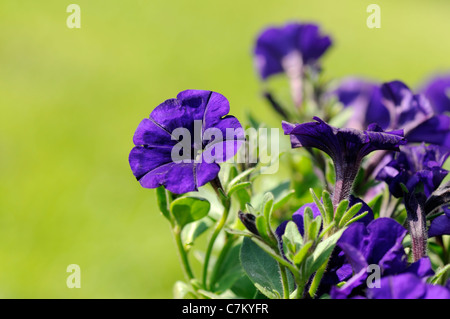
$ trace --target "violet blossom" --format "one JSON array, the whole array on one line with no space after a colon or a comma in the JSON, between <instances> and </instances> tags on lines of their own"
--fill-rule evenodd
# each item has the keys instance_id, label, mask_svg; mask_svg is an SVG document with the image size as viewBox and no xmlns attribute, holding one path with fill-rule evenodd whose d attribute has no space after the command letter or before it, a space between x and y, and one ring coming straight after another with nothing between
<instances>
[{"instance_id":1,"label":"violet blossom","mask_svg":"<svg viewBox=\"0 0 450 319\"><path fill-rule=\"evenodd\" d=\"M430 260L427 258L422 258L412 264L408 264L407 257L402 243L407 230L392 218L377 218L366 226L361 223L355 223L351 225L346 229L336 244L344 253L348 262L351 266L353 271L353 276L347 280L345 284L341 287L333 287L331 291L331 297L335 299L358 298L365 298L367 290L367 281L370 274L369 265L377 265L380 270L381 279L390 276L401 274L412 274L422 279L426 279L435 273L432 269Z\"/></svg>"},{"instance_id":2,"label":"violet blossom","mask_svg":"<svg viewBox=\"0 0 450 319\"><path fill-rule=\"evenodd\" d=\"M293 124L283 121L282 125L285 135L290 135L291 143L292 148L303 147L311 147L319 149L329 155L333 161L336 175L336 179L335 188L333 194L333 203L335 206L342 200L347 198L349 194L363 158L370 153L377 150L398 151L400 145L406 144L406 141L401 130L385 132L377 125L370 125L367 130L363 131L349 128L336 128L331 126L319 118L315 117L316 122L309 122L301 124Z\"/></svg>"},{"instance_id":3,"label":"violet blossom","mask_svg":"<svg viewBox=\"0 0 450 319\"><path fill-rule=\"evenodd\" d=\"M175 99L170 99L157 106L151 113L149 117L141 121L133 137L133 141L136 146L131 150L129 157L129 163L133 173L143 188L155 188L161 185L173 193L180 194L198 190L198 188L215 179L220 171L219 163L223 162L235 155L244 138L244 132L239 122L234 116L228 115L230 109L228 100L222 95L213 91L187 90L179 93ZM188 132L187 136L182 134L184 140L180 141L180 133Z\"/></svg>"},{"instance_id":4,"label":"violet blossom","mask_svg":"<svg viewBox=\"0 0 450 319\"><path fill-rule=\"evenodd\" d=\"M444 214L439 216L438 216L432 220L428 230L428 236L431 237L439 236L444 235L450 235L450 209L445 207L443 208Z\"/></svg>"},{"instance_id":5,"label":"violet blossom","mask_svg":"<svg viewBox=\"0 0 450 319\"><path fill-rule=\"evenodd\" d=\"M255 62L257 70L262 79L264 80L273 75L284 72L290 80L291 90L295 105L299 106L302 101L302 79L305 65L315 65L317 61L326 51L331 45L331 40L329 36L321 35L318 26L314 24L302 23L289 23L281 27L270 27L265 29L257 38L254 49Z\"/></svg>"},{"instance_id":6,"label":"violet blossom","mask_svg":"<svg viewBox=\"0 0 450 319\"><path fill-rule=\"evenodd\" d=\"M436 190L447 175L448 171L442 168L444 163L450 154L448 150L438 146L421 144L422 145L406 146L402 147L400 152L396 154L395 158L379 171L376 179L386 182L389 186L389 190L392 195L398 198L403 196L403 190L400 184L404 184L411 193L419 185L423 186L424 194L428 197Z\"/></svg>"},{"instance_id":7,"label":"violet blossom","mask_svg":"<svg viewBox=\"0 0 450 319\"><path fill-rule=\"evenodd\" d=\"M385 181L388 184L390 193L397 198L404 197L404 202L408 218L408 224L412 240L412 248L414 260L418 260L427 254L427 238L425 202L430 195L437 189L448 174L448 171L442 168L444 163L450 154L448 150L438 146L421 144L417 146L408 146L402 147L401 152L378 173L377 179ZM432 220L431 236L445 234L449 229L450 224L447 215L442 215L436 220ZM402 187L406 187L406 193Z\"/></svg>"},{"instance_id":8,"label":"violet blossom","mask_svg":"<svg viewBox=\"0 0 450 319\"><path fill-rule=\"evenodd\" d=\"M428 81L424 86L421 91L426 97L430 102L435 112L439 114L450 111L450 74L445 75L440 75L433 78Z\"/></svg>"},{"instance_id":9,"label":"violet blossom","mask_svg":"<svg viewBox=\"0 0 450 319\"><path fill-rule=\"evenodd\" d=\"M348 122L349 127L360 128L365 127L372 123L376 123L384 129L394 130L403 129L408 143L420 143L424 142L447 147L450 147L450 116L438 113L424 94L414 94L406 84L400 81L393 81L384 83L380 85L373 82L354 78L350 78L343 81L342 83L334 93L345 107L350 107L354 110L352 118Z\"/></svg>"},{"instance_id":10,"label":"violet blossom","mask_svg":"<svg viewBox=\"0 0 450 319\"><path fill-rule=\"evenodd\" d=\"M382 277L379 284L380 287L374 287L367 289L366 295L368 299L450 299L450 290L446 287L439 285L428 284L421 278L412 273L406 273L398 275Z\"/></svg>"}]
</instances>

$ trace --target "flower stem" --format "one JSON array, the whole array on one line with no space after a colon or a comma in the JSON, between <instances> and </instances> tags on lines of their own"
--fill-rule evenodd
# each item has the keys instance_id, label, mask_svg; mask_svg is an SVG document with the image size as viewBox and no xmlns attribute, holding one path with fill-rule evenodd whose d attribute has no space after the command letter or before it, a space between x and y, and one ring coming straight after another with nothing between
<instances>
[{"instance_id":1,"label":"flower stem","mask_svg":"<svg viewBox=\"0 0 450 319\"><path fill-rule=\"evenodd\" d=\"M224 201L224 210L223 214L221 218L218 222L210 239L207 247L203 268L203 278L202 276L203 288L204 286L206 290L208 286L207 278L209 263L213 247L216 240L218 236L224 227L226 223L228 217L231 204L230 198L227 197Z\"/></svg>"},{"instance_id":2,"label":"flower stem","mask_svg":"<svg viewBox=\"0 0 450 319\"><path fill-rule=\"evenodd\" d=\"M283 299L289 299L290 295L289 289L289 285L288 281L286 268L282 265L278 263L278 264L280 271L281 279L283 290Z\"/></svg>"},{"instance_id":3,"label":"flower stem","mask_svg":"<svg viewBox=\"0 0 450 319\"><path fill-rule=\"evenodd\" d=\"M299 278L297 278L296 281L297 287L296 291L296 295L295 299L303 299L304 292L305 286L305 282Z\"/></svg>"},{"instance_id":4,"label":"flower stem","mask_svg":"<svg viewBox=\"0 0 450 319\"><path fill-rule=\"evenodd\" d=\"M413 258L414 262L419 260L421 258L427 256L427 242L426 217L423 208L423 201L415 194L407 194L404 198L405 205L407 212L408 226L411 237L412 245L412 250Z\"/></svg>"},{"instance_id":5,"label":"flower stem","mask_svg":"<svg viewBox=\"0 0 450 319\"><path fill-rule=\"evenodd\" d=\"M347 199L350 194L357 174L359 169L359 163L347 168L347 164L343 167L339 167L335 166L336 180L334 188L332 201L335 208L342 200Z\"/></svg>"},{"instance_id":6,"label":"flower stem","mask_svg":"<svg viewBox=\"0 0 450 319\"><path fill-rule=\"evenodd\" d=\"M183 270L185 276L188 282L192 279L194 278L194 277L188 258L186 250L184 248L181 237L181 228L177 225L175 225L172 229L173 234L177 247L179 256Z\"/></svg>"}]
</instances>

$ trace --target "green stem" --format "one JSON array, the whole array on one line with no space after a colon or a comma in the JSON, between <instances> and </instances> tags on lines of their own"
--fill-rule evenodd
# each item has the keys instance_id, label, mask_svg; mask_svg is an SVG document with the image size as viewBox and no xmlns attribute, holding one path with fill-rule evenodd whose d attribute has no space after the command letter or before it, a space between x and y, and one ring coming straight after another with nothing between
<instances>
[{"instance_id":1,"label":"green stem","mask_svg":"<svg viewBox=\"0 0 450 319\"><path fill-rule=\"evenodd\" d=\"M224 227L226 223L228 217L231 204L230 200L228 197L225 201L224 206L224 212L220 220L219 220L213 233L208 244L205 257L203 268L203 278L202 276L203 288L204 286L206 290L208 286L207 280L208 268L210 259L214 244L218 236Z\"/></svg>"},{"instance_id":2,"label":"green stem","mask_svg":"<svg viewBox=\"0 0 450 319\"><path fill-rule=\"evenodd\" d=\"M295 299L302 299L303 297L305 287L305 283L301 280L298 278L296 281L297 286Z\"/></svg>"},{"instance_id":3,"label":"green stem","mask_svg":"<svg viewBox=\"0 0 450 319\"><path fill-rule=\"evenodd\" d=\"M286 268L280 264L278 264L279 266L280 271L281 279L283 290L283 299L289 299L290 295L289 289L289 285L287 275Z\"/></svg>"},{"instance_id":4,"label":"green stem","mask_svg":"<svg viewBox=\"0 0 450 319\"><path fill-rule=\"evenodd\" d=\"M179 256L183 270L183 271L188 282L194 278L194 277L188 258L187 253L182 242L181 235L181 228L177 225L175 225L172 230L173 230L173 234L177 247Z\"/></svg>"},{"instance_id":5,"label":"green stem","mask_svg":"<svg viewBox=\"0 0 450 319\"><path fill-rule=\"evenodd\" d=\"M301 278L305 278L304 264L303 266L303 263L298 271L297 269L297 273L294 277L297 287L296 292L295 299L303 299L305 286L306 286L306 282Z\"/></svg>"}]
</instances>

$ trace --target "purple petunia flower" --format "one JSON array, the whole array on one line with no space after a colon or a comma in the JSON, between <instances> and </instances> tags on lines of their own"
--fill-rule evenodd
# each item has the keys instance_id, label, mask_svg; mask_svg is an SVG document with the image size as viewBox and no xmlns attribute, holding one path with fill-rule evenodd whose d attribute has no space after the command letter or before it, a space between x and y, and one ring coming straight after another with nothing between
<instances>
[{"instance_id":1,"label":"purple petunia flower","mask_svg":"<svg viewBox=\"0 0 450 319\"><path fill-rule=\"evenodd\" d=\"M381 278L404 273L410 273L422 278L430 277L434 273L431 267L431 261L427 258L423 258L414 263L409 265L407 261L407 257L402 242L407 231L397 222L390 218L379 218L372 221L367 227L360 223L356 223L349 226L344 232L338 241L337 245L344 253L348 261L352 268L354 275L340 288L334 287L331 291L331 297L335 299L341 299L359 297L364 297L367 286L367 280L370 273L369 269L369 265L375 265L379 266Z\"/></svg>"},{"instance_id":2,"label":"purple petunia flower","mask_svg":"<svg viewBox=\"0 0 450 319\"><path fill-rule=\"evenodd\" d=\"M333 195L333 203L336 205L342 200L348 197L355 178L363 158L370 153L377 150L381 150L398 151L400 145L406 144L402 130L385 132L378 125L370 125L368 129L364 131L348 128L341 129L330 126L319 118L315 117L316 122L311 122L300 124L292 124L284 121L282 124L285 135L290 135L292 148L303 147L311 147L316 148L328 154L333 161L336 174L336 178L335 189Z\"/></svg>"},{"instance_id":3,"label":"purple petunia flower","mask_svg":"<svg viewBox=\"0 0 450 319\"><path fill-rule=\"evenodd\" d=\"M438 146L421 144L416 146L406 146L402 147L400 152L396 154L395 158L379 171L376 179L384 181L389 185L390 194L398 198L403 196L403 191L400 184L404 184L410 192L413 192L416 186L420 184L424 186L424 192L427 197L431 195L432 192L436 190L447 175L448 171L442 168L444 163L450 154L448 150Z\"/></svg>"},{"instance_id":4,"label":"purple petunia flower","mask_svg":"<svg viewBox=\"0 0 450 319\"><path fill-rule=\"evenodd\" d=\"M281 27L270 27L266 29L258 36L254 49L255 62L256 68L260 76L264 80L273 75L284 72L289 80L293 101L296 106L301 106L303 99L303 81L304 67L307 65L317 67L317 61L325 52L331 44L331 39L327 36L322 36L317 25L313 24L293 23L289 23Z\"/></svg>"},{"instance_id":5,"label":"purple petunia flower","mask_svg":"<svg viewBox=\"0 0 450 319\"><path fill-rule=\"evenodd\" d=\"M450 209L444 207L443 210L444 210L444 214L437 217L433 219L428 230L428 236L431 237L443 235L450 235Z\"/></svg>"},{"instance_id":6,"label":"purple petunia flower","mask_svg":"<svg viewBox=\"0 0 450 319\"><path fill-rule=\"evenodd\" d=\"M324 54L331 44L331 40L329 36L322 36L318 26L314 24L293 23L289 23L281 27L270 27L264 30L257 38L254 50L257 68L262 78L266 79L270 76L279 73L285 72L287 67L289 57L296 56L299 58L298 64L300 68L304 65L313 63Z\"/></svg>"},{"instance_id":7,"label":"purple petunia flower","mask_svg":"<svg viewBox=\"0 0 450 319\"><path fill-rule=\"evenodd\" d=\"M376 123L384 129L396 130L402 128L405 133L405 137L409 143L420 143L424 142L447 147L450 147L450 117L444 114L440 114L436 113L427 97L421 94L415 94L402 81L393 81L384 83L380 85L368 81L351 78L343 81L339 88L334 92L342 104L346 107L350 107L354 109L354 114L348 123L349 127L359 128L364 127L372 123Z\"/></svg>"},{"instance_id":8,"label":"purple petunia flower","mask_svg":"<svg viewBox=\"0 0 450 319\"><path fill-rule=\"evenodd\" d=\"M409 214L416 216L418 209L423 210L425 200L437 189L448 174L448 171L442 168L444 163L450 154L449 150L433 145L427 145L423 144L418 146L408 146L402 147L401 152L397 154L396 158L381 169L376 178L386 182L392 195L398 198L405 196L405 206ZM434 219L431 224L427 235L431 237L450 233L450 214L448 209L444 208L445 214ZM417 185L423 187L423 194L420 198L418 194L414 194ZM417 236L426 238L426 230L419 229ZM409 192L408 194L404 194L401 184L405 185ZM417 222L421 221L417 217L411 218ZM410 221L411 228L415 222ZM424 222L419 228L425 227Z\"/></svg>"},{"instance_id":9,"label":"purple petunia flower","mask_svg":"<svg viewBox=\"0 0 450 319\"><path fill-rule=\"evenodd\" d=\"M366 294L368 299L450 299L450 289L443 286L428 284L422 279L411 273L405 273L394 276L387 276L381 279L378 287L369 288Z\"/></svg>"},{"instance_id":10,"label":"purple petunia flower","mask_svg":"<svg viewBox=\"0 0 450 319\"><path fill-rule=\"evenodd\" d=\"M389 110L383 105L381 90L380 86L370 81L364 80L357 78L347 78L342 81L339 86L334 92L340 102L346 107L351 107L354 111L349 121L346 126L357 129L363 129L372 123L376 123L384 129L389 128L390 117Z\"/></svg>"},{"instance_id":11,"label":"purple petunia flower","mask_svg":"<svg viewBox=\"0 0 450 319\"><path fill-rule=\"evenodd\" d=\"M423 94L427 97L436 113L438 114L450 111L450 75L441 75L433 78L427 82L422 90Z\"/></svg>"},{"instance_id":12,"label":"purple petunia flower","mask_svg":"<svg viewBox=\"0 0 450 319\"><path fill-rule=\"evenodd\" d=\"M131 151L129 157L129 163L134 175L144 188L155 188L161 185L173 193L180 194L198 190L202 186L217 177L220 169L218 164L234 156L244 139L244 132L239 122L235 117L227 115L230 109L228 100L222 95L213 91L187 90L179 93L176 99L170 99L157 106L151 113L149 118L142 120L134 134L133 141L136 146Z\"/></svg>"}]
</instances>

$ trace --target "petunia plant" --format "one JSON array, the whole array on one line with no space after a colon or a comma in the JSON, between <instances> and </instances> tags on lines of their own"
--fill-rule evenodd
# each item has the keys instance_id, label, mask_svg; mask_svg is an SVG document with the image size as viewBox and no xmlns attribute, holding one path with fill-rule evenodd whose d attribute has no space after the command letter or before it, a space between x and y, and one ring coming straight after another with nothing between
<instances>
[{"instance_id":1,"label":"petunia plant","mask_svg":"<svg viewBox=\"0 0 450 319\"><path fill-rule=\"evenodd\" d=\"M290 22L282 26L271 26L261 31L254 42L253 58L263 94L262 102L269 105L279 119L278 127L269 128L251 113L242 121L230 114L233 108L223 94L209 90L185 90L155 107L148 117L139 123L132 139L134 146L129 153L129 164L134 177L143 188L154 189L158 209L170 225L184 278L174 282L174 298L313 299L331 298L336 299L450 299L450 185L446 160L450 154L449 77L444 75L430 80L421 88L413 90L401 80L375 81L351 77L333 80L324 78L322 62L332 43L331 37L323 33L318 24ZM290 101L271 82L277 76L290 92Z\"/></svg>"}]
</instances>

